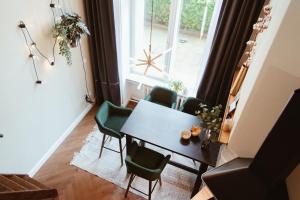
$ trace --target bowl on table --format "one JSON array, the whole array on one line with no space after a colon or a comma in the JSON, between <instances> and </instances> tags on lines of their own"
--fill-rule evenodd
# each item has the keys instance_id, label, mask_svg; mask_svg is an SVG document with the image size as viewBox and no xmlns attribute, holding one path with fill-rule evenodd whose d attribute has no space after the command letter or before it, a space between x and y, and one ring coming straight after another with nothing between
<instances>
[{"instance_id":1,"label":"bowl on table","mask_svg":"<svg viewBox=\"0 0 300 200\"><path fill-rule=\"evenodd\" d=\"M199 136L201 133L201 127L199 126L192 126L191 131L191 135L195 137Z\"/></svg>"},{"instance_id":2,"label":"bowl on table","mask_svg":"<svg viewBox=\"0 0 300 200\"><path fill-rule=\"evenodd\" d=\"M185 130L181 132L181 138L185 140L186 140L190 139L191 135L191 131L189 130Z\"/></svg>"}]
</instances>

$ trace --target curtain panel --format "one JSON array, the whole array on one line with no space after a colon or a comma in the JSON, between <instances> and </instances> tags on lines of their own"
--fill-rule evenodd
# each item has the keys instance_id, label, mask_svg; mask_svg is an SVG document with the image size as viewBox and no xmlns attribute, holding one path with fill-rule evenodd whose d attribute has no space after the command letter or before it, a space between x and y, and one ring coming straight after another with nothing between
<instances>
[{"instance_id":1,"label":"curtain panel","mask_svg":"<svg viewBox=\"0 0 300 200\"><path fill-rule=\"evenodd\" d=\"M94 84L95 88L96 100L99 105L104 101L107 100L117 105L120 105L120 88L118 71L118 67L117 54L115 32L113 0L85 0L84 2L88 27L91 33L89 41L90 50L93 72Z\"/></svg>"},{"instance_id":2,"label":"curtain panel","mask_svg":"<svg viewBox=\"0 0 300 200\"><path fill-rule=\"evenodd\" d=\"M253 24L256 22L263 7L265 0L223 0L217 25L212 45L202 80L201 81L197 93L197 97L211 105L216 105L221 104L225 107L229 94L231 85L235 71L246 46L246 42L250 39Z\"/></svg>"}]
</instances>

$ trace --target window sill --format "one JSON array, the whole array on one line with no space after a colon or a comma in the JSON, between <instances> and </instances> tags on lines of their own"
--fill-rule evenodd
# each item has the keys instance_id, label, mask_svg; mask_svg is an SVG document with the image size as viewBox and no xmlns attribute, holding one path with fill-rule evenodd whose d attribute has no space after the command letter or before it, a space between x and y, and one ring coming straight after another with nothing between
<instances>
[{"instance_id":1,"label":"window sill","mask_svg":"<svg viewBox=\"0 0 300 200\"><path fill-rule=\"evenodd\" d=\"M126 80L132 81L138 83L138 84L142 84L150 87L153 87L157 85L158 86L164 87L168 87L168 83L167 81L159 80L147 77L142 75L132 73L128 73L130 74L127 74Z\"/></svg>"},{"instance_id":2,"label":"window sill","mask_svg":"<svg viewBox=\"0 0 300 200\"><path fill-rule=\"evenodd\" d=\"M128 73L125 80L134 82L138 85L141 84L145 86L150 87L159 86L169 88L169 84L168 81L160 80L149 77L148 77L141 75L133 73ZM189 91L191 90L187 90L183 93L179 93L177 94L182 97L195 96Z\"/></svg>"}]
</instances>

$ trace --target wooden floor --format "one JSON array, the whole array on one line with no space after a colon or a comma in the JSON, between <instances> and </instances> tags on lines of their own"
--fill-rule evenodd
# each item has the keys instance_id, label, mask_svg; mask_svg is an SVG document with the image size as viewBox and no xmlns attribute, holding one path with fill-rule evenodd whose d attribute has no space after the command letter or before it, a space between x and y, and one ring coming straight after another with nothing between
<instances>
[{"instance_id":1,"label":"wooden floor","mask_svg":"<svg viewBox=\"0 0 300 200\"><path fill-rule=\"evenodd\" d=\"M94 117L97 109L95 106L73 131L65 141L60 146L56 151L37 173L34 178L49 186L57 188L60 196L56 199L63 200L119 200L124 199L125 190L99 177L84 171L76 167L69 165L69 164L72 159L75 152L79 152L83 144L83 142L88 134L96 124ZM142 200L143 198L130 192L126 200ZM209 199L210 195L205 194L198 194L195 200L204 200ZM131 106L134 107L133 103Z\"/></svg>"},{"instance_id":2,"label":"wooden floor","mask_svg":"<svg viewBox=\"0 0 300 200\"><path fill-rule=\"evenodd\" d=\"M107 181L73 166L68 165L73 157L74 153L80 150L87 135L95 125L94 117L97 109L94 107L75 129L44 165L35 176L34 178L49 186L57 188L59 193L59 200L118 200L124 199L125 190ZM130 193L126 199L131 200L145 199L134 194Z\"/></svg>"}]
</instances>

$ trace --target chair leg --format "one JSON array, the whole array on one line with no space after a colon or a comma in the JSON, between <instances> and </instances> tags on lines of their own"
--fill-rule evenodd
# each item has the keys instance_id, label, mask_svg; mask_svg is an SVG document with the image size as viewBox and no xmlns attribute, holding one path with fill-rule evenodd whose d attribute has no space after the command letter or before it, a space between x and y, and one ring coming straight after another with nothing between
<instances>
[{"instance_id":1,"label":"chair leg","mask_svg":"<svg viewBox=\"0 0 300 200\"><path fill-rule=\"evenodd\" d=\"M161 177L160 175L159 180L160 186L162 186L162 182Z\"/></svg>"},{"instance_id":2,"label":"chair leg","mask_svg":"<svg viewBox=\"0 0 300 200\"><path fill-rule=\"evenodd\" d=\"M123 165L123 156L122 151L123 153L122 148L122 142L120 138L119 140L119 146L120 150L121 162L122 167Z\"/></svg>"},{"instance_id":3,"label":"chair leg","mask_svg":"<svg viewBox=\"0 0 300 200\"><path fill-rule=\"evenodd\" d=\"M149 192L148 199L151 200L152 186L152 181L149 181Z\"/></svg>"},{"instance_id":4,"label":"chair leg","mask_svg":"<svg viewBox=\"0 0 300 200\"><path fill-rule=\"evenodd\" d=\"M99 157L100 160L100 156L101 157L104 146L105 142L105 136L107 135L103 134L103 138L101 147Z\"/></svg>"},{"instance_id":5,"label":"chair leg","mask_svg":"<svg viewBox=\"0 0 300 200\"><path fill-rule=\"evenodd\" d=\"M127 197L128 192L132 182L134 178L134 174L132 173L129 180L128 186L126 190L125 197Z\"/></svg>"},{"instance_id":6,"label":"chair leg","mask_svg":"<svg viewBox=\"0 0 300 200\"><path fill-rule=\"evenodd\" d=\"M196 167L196 162L193 158L193 162Z\"/></svg>"},{"instance_id":7,"label":"chair leg","mask_svg":"<svg viewBox=\"0 0 300 200\"><path fill-rule=\"evenodd\" d=\"M139 144L140 145L138 146L145 147L145 142L144 141L140 141Z\"/></svg>"}]
</instances>

